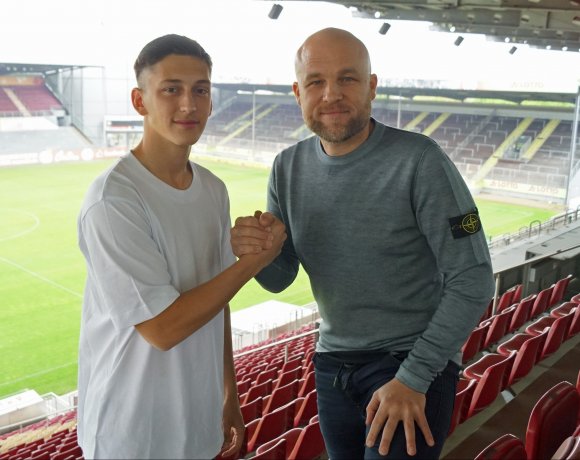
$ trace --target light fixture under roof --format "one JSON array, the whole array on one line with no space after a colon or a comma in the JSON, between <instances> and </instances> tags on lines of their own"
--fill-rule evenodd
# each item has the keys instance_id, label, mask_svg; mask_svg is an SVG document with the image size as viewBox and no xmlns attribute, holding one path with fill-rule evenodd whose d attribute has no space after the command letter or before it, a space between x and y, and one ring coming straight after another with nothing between
<instances>
[{"instance_id":1,"label":"light fixture under roof","mask_svg":"<svg viewBox=\"0 0 580 460\"><path fill-rule=\"evenodd\" d=\"M381 13L378 11L377 10L374 14L374 16L377 20L378 19L381 17Z\"/></svg>"},{"instance_id":2,"label":"light fixture under roof","mask_svg":"<svg viewBox=\"0 0 580 460\"><path fill-rule=\"evenodd\" d=\"M512 46L509 51L509 54L513 55L517 50L517 47L516 46Z\"/></svg>"},{"instance_id":3,"label":"light fixture under roof","mask_svg":"<svg viewBox=\"0 0 580 460\"><path fill-rule=\"evenodd\" d=\"M461 44L464 40L463 36L458 36L455 41L454 44L456 46L460 46Z\"/></svg>"},{"instance_id":4,"label":"light fixture under roof","mask_svg":"<svg viewBox=\"0 0 580 460\"><path fill-rule=\"evenodd\" d=\"M568 47L567 46L563 46L562 49L562 51L567 51L568 49Z\"/></svg>"},{"instance_id":5,"label":"light fixture under roof","mask_svg":"<svg viewBox=\"0 0 580 460\"><path fill-rule=\"evenodd\" d=\"M268 14L269 18L276 20L282 12L283 8L281 5L277 4L273 4L269 13Z\"/></svg>"},{"instance_id":6,"label":"light fixture under roof","mask_svg":"<svg viewBox=\"0 0 580 460\"><path fill-rule=\"evenodd\" d=\"M379 32L381 35L385 35L387 33L391 26L389 23L385 22L380 26Z\"/></svg>"},{"instance_id":7,"label":"light fixture under roof","mask_svg":"<svg viewBox=\"0 0 580 460\"><path fill-rule=\"evenodd\" d=\"M580 16L576 16L572 19L572 23L573 23L578 26L580 26Z\"/></svg>"}]
</instances>

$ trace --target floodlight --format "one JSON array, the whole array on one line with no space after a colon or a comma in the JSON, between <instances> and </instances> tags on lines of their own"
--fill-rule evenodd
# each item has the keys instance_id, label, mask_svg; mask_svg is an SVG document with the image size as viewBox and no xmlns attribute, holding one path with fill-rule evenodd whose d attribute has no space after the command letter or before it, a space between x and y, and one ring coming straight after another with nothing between
<instances>
[{"instance_id":1,"label":"floodlight","mask_svg":"<svg viewBox=\"0 0 580 460\"><path fill-rule=\"evenodd\" d=\"M383 35L384 35L387 33L391 26L389 23L385 22L380 26L379 33Z\"/></svg>"},{"instance_id":2,"label":"floodlight","mask_svg":"<svg viewBox=\"0 0 580 460\"><path fill-rule=\"evenodd\" d=\"M278 19L278 18L281 13L283 9L283 8L281 5L277 4L273 4L270 11L268 15L270 19Z\"/></svg>"},{"instance_id":3,"label":"floodlight","mask_svg":"<svg viewBox=\"0 0 580 460\"><path fill-rule=\"evenodd\" d=\"M455 41L455 43L454 41L455 46L460 46L464 39L462 36L458 36Z\"/></svg>"}]
</instances>

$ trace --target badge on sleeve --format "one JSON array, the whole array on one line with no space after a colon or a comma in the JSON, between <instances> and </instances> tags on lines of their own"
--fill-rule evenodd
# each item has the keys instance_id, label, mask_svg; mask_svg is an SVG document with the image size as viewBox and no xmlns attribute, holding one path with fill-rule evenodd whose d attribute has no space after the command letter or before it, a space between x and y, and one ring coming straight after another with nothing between
<instances>
[{"instance_id":1,"label":"badge on sleeve","mask_svg":"<svg viewBox=\"0 0 580 460\"><path fill-rule=\"evenodd\" d=\"M454 239L463 238L463 237L473 235L481 230L481 221L480 221L477 209L475 211L462 215L450 218L449 219L450 226L452 235Z\"/></svg>"}]
</instances>

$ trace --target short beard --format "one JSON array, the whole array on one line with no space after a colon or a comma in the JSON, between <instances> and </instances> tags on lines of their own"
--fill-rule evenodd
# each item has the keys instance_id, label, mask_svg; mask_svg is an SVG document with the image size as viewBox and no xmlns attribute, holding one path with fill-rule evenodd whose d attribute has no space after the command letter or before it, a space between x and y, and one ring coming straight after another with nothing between
<instances>
[{"instance_id":1,"label":"short beard","mask_svg":"<svg viewBox=\"0 0 580 460\"><path fill-rule=\"evenodd\" d=\"M316 134L323 140L330 143L340 143L348 140L362 131L368 124L370 119L371 107L369 102L366 110L362 111L362 114L358 117L350 119L346 125L329 127L311 117L306 120L306 123L309 129Z\"/></svg>"}]
</instances>

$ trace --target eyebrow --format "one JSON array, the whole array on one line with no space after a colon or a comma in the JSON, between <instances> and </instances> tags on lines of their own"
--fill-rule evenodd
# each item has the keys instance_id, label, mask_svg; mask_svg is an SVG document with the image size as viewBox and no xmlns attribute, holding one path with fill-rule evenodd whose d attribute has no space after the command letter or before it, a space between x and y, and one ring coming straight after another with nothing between
<instances>
[{"instance_id":1,"label":"eyebrow","mask_svg":"<svg viewBox=\"0 0 580 460\"><path fill-rule=\"evenodd\" d=\"M161 81L162 84L168 84L166 83L176 84L183 83L183 80L177 79L166 79ZM197 84L206 84L211 85L211 81L206 79L201 79L203 80L198 80L194 83Z\"/></svg>"}]
</instances>

